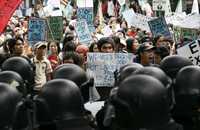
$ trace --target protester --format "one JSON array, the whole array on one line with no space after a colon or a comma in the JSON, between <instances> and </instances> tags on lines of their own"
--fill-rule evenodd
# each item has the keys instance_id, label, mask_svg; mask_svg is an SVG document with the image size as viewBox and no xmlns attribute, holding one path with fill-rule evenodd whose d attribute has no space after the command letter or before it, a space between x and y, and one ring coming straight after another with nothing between
<instances>
[{"instance_id":1,"label":"protester","mask_svg":"<svg viewBox=\"0 0 200 130\"><path fill-rule=\"evenodd\" d=\"M34 47L35 51L35 56L32 60L32 61L35 66L35 84L34 88L36 91L40 91L42 87L46 82L46 81L51 80L51 78L52 70L50 61L46 58L46 47L47 47L46 43L42 42L37 42L39 43L36 43Z\"/></svg>"},{"instance_id":2,"label":"protester","mask_svg":"<svg viewBox=\"0 0 200 130\"><path fill-rule=\"evenodd\" d=\"M52 69L54 70L60 63L61 65L61 61L59 57L60 49L59 43L55 41L50 41L47 46L48 56L48 60L50 61Z\"/></svg>"}]
</instances>

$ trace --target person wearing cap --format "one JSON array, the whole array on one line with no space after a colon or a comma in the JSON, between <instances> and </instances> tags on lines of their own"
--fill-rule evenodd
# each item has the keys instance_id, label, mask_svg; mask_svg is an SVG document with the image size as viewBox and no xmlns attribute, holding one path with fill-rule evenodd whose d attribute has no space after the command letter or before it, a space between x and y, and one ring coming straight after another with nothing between
<instances>
[{"instance_id":1,"label":"person wearing cap","mask_svg":"<svg viewBox=\"0 0 200 130\"><path fill-rule=\"evenodd\" d=\"M155 53L155 47L150 43L152 42L146 42L141 45L140 46L138 50L138 53L139 61L142 65L147 66L154 64L155 64L155 56L154 51Z\"/></svg>"},{"instance_id":2,"label":"person wearing cap","mask_svg":"<svg viewBox=\"0 0 200 130\"><path fill-rule=\"evenodd\" d=\"M35 66L35 85L34 90L36 91L40 91L42 87L46 82L47 81L51 79L52 68L49 60L47 59L46 54L46 50L47 44L44 42L39 42L34 45L35 52L35 56L32 60L32 61Z\"/></svg>"}]
</instances>

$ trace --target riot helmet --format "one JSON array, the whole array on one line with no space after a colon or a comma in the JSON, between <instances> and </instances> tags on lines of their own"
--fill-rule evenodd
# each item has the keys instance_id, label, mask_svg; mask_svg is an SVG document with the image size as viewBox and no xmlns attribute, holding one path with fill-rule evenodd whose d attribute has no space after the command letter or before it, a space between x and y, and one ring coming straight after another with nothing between
<instances>
[{"instance_id":1,"label":"riot helmet","mask_svg":"<svg viewBox=\"0 0 200 130\"><path fill-rule=\"evenodd\" d=\"M89 99L89 87L93 87L93 85L87 74L82 68L77 65L73 64L63 64L59 66L54 70L53 75L53 79L67 79L72 81L75 82L80 89L82 94L84 98L84 100L86 103Z\"/></svg>"},{"instance_id":2,"label":"riot helmet","mask_svg":"<svg viewBox=\"0 0 200 130\"><path fill-rule=\"evenodd\" d=\"M15 56L17 57L11 57L6 60L2 65L2 69L3 71L8 70L17 72L23 79L28 87L32 86L34 83L34 74L35 74L33 65L31 64L31 60L30 62L27 58L23 57L19 57Z\"/></svg>"},{"instance_id":3,"label":"riot helmet","mask_svg":"<svg viewBox=\"0 0 200 130\"><path fill-rule=\"evenodd\" d=\"M143 68L143 66L141 64L137 63L130 63L132 64L127 64L120 67L119 71L116 78L118 79L116 81L118 82L115 84L118 84L122 81L127 77L129 76L134 72L139 69Z\"/></svg>"},{"instance_id":4,"label":"riot helmet","mask_svg":"<svg viewBox=\"0 0 200 130\"><path fill-rule=\"evenodd\" d=\"M45 84L44 85L41 91L41 92L36 99L37 115L37 119L39 122L39 124L46 124L54 122L54 123L57 122L65 120L70 120L82 116L84 109L81 93L77 85L72 81L65 79L54 79L50 81L49 81Z\"/></svg>"},{"instance_id":5,"label":"riot helmet","mask_svg":"<svg viewBox=\"0 0 200 130\"><path fill-rule=\"evenodd\" d=\"M15 117L15 112L17 107L17 103L18 104L20 100L22 95L18 92L16 88L10 87L9 84L4 83L0 83L0 109L1 107L0 112L0 129L2 130L6 129L4 130L8 130L12 127Z\"/></svg>"},{"instance_id":6,"label":"riot helmet","mask_svg":"<svg viewBox=\"0 0 200 130\"><path fill-rule=\"evenodd\" d=\"M12 71L4 71L0 72L0 82L3 82L9 84L10 86L15 88L24 95L28 94L27 93L26 87L25 86L24 81L20 75L16 72Z\"/></svg>"},{"instance_id":7,"label":"riot helmet","mask_svg":"<svg viewBox=\"0 0 200 130\"><path fill-rule=\"evenodd\" d=\"M176 103L174 113L177 117L178 116L193 118L191 117L196 116L197 113L199 113L200 101L200 67L198 66L185 66L187 67L183 67L177 74L176 80L174 88L175 94Z\"/></svg>"},{"instance_id":8,"label":"riot helmet","mask_svg":"<svg viewBox=\"0 0 200 130\"><path fill-rule=\"evenodd\" d=\"M123 128L135 129L142 128L153 128L168 122L170 118L169 111L170 113L170 105L167 90L161 82L155 78L151 76L145 75L141 75L137 74L139 75L133 75L128 77L120 83L118 90L115 97L113 96L111 102L113 105L115 109L115 116L116 124Z\"/></svg>"},{"instance_id":9,"label":"riot helmet","mask_svg":"<svg viewBox=\"0 0 200 130\"><path fill-rule=\"evenodd\" d=\"M162 82L165 87L167 87L170 83L171 85L171 79L166 75L164 71L157 67L149 66L145 66L147 67L144 67L135 71L135 72L132 73L137 74L143 74L147 75L152 76L157 79L161 82Z\"/></svg>"},{"instance_id":10,"label":"riot helmet","mask_svg":"<svg viewBox=\"0 0 200 130\"><path fill-rule=\"evenodd\" d=\"M184 57L177 55L170 55L172 56L168 56L163 59L160 64L160 68L170 77L171 77L172 80L176 78L176 75L180 69L184 67L184 66L193 65L193 63L188 59Z\"/></svg>"}]
</instances>

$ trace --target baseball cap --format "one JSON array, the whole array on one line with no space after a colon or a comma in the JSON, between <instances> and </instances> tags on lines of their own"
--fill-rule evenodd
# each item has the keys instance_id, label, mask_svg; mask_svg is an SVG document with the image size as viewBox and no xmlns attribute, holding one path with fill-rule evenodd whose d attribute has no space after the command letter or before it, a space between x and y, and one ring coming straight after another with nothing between
<instances>
[{"instance_id":1,"label":"baseball cap","mask_svg":"<svg viewBox=\"0 0 200 130\"><path fill-rule=\"evenodd\" d=\"M38 42L34 45L35 50L36 49L37 49L41 47L47 48L45 47L47 47L47 43L45 42L40 41Z\"/></svg>"}]
</instances>

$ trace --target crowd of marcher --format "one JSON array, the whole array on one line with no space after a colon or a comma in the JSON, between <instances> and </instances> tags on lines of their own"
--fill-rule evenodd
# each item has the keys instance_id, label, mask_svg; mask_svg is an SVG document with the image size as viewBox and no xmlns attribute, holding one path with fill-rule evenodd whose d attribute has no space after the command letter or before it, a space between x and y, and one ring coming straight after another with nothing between
<instances>
[{"instance_id":1,"label":"crowd of marcher","mask_svg":"<svg viewBox=\"0 0 200 130\"><path fill-rule=\"evenodd\" d=\"M171 39L161 35L154 37L151 33L132 26L128 26L127 21L121 17L121 13L127 9L132 9L136 12L146 15L154 15L148 8L144 10L139 6L138 1L126 2L122 7L117 0L102 0L101 7L104 20L100 19L100 15L97 12L94 24L96 31L91 34L93 39L89 45L79 43L73 22L77 18L76 13L77 6L73 2L69 5L68 1L64 1L66 8L72 7L70 17L63 17L63 37L60 41L54 40L40 41L34 44L29 44L28 37L28 22L31 17L44 17L44 15L40 15L39 10L44 6L39 3L33 10L31 16L26 16L20 17L14 14L9 21L7 26L2 34L0 34L0 120L0 129L3 130L200 130L200 67L193 65L192 61L184 57L177 55L176 51L177 47L180 47L181 43L176 43ZM135 55L133 62L122 66L114 72L115 82L112 87L105 86L99 87L94 86L94 74L87 73L87 53L130 53ZM104 104L95 115L83 105L89 102L96 102L104 100ZM108 35L103 33L102 27L108 26L113 32ZM184 43L191 40L187 39Z\"/></svg>"}]
</instances>

